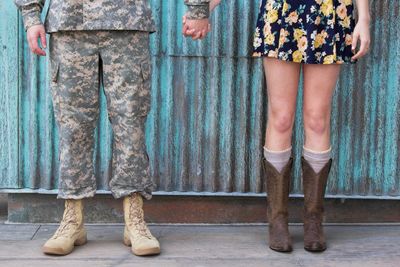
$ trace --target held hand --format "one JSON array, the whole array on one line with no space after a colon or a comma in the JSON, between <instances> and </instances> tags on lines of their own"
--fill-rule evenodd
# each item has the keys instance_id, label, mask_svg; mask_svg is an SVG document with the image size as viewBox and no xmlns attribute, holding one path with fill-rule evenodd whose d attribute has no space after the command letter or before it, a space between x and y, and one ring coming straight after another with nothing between
<instances>
[{"instance_id":1,"label":"held hand","mask_svg":"<svg viewBox=\"0 0 400 267\"><path fill-rule=\"evenodd\" d=\"M42 49L46 49L47 46L46 39L45 27L42 25L35 25L30 27L27 31L27 38L29 46L32 52L37 55L42 56L46 56L46 52ZM39 37L40 39L41 47L39 47Z\"/></svg>"},{"instance_id":2,"label":"held hand","mask_svg":"<svg viewBox=\"0 0 400 267\"><path fill-rule=\"evenodd\" d=\"M183 18L183 28L182 32L184 36L188 37L192 37L193 40L204 39L207 35L209 31L210 33L211 26L208 19L191 20L187 19L185 14Z\"/></svg>"},{"instance_id":3,"label":"held hand","mask_svg":"<svg viewBox=\"0 0 400 267\"><path fill-rule=\"evenodd\" d=\"M367 54L369 50L370 46L371 39L370 38L369 21L359 21L356 26L354 30L353 36L352 47L353 52L355 52L357 48L358 43L360 43L360 47L358 51L352 58L353 61L359 59Z\"/></svg>"}]
</instances>

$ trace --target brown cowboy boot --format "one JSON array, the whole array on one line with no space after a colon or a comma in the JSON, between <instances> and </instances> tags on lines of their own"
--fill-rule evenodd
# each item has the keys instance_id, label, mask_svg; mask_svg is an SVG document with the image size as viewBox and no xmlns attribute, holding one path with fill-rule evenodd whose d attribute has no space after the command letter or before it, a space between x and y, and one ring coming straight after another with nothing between
<instances>
[{"instance_id":1,"label":"brown cowboy boot","mask_svg":"<svg viewBox=\"0 0 400 267\"><path fill-rule=\"evenodd\" d=\"M293 162L293 158L292 157L283 169L280 174L275 167L265 159L263 160L263 164L266 183L267 195L267 209L269 224L269 245L271 249L280 252L288 252L292 251L292 243L288 227L288 209L289 191L292 168Z\"/></svg>"},{"instance_id":2,"label":"brown cowboy boot","mask_svg":"<svg viewBox=\"0 0 400 267\"><path fill-rule=\"evenodd\" d=\"M302 156L303 185L304 195L304 247L307 251L316 252L320 252L326 250L326 244L322 225L324 208L323 207L323 203L327 181L333 159L329 160L319 173L315 173L311 165Z\"/></svg>"},{"instance_id":3,"label":"brown cowboy boot","mask_svg":"<svg viewBox=\"0 0 400 267\"><path fill-rule=\"evenodd\" d=\"M133 193L132 195L125 197L123 201L124 217L125 221L124 240L124 244L131 247L132 253L138 256L154 255L160 253L160 245L157 239L153 236L148 228L144 219L143 204L143 200L141 195L137 193Z\"/></svg>"},{"instance_id":4,"label":"brown cowboy boot","mask_svg":"<svg viewBox=\"0 0 400 267\"><path fill-rule=\"evenodd\" d=\"M65 202L65 208L63 218L61 222L59 227L55 233L44 245L42 249L45 254L60 255L66 255L72 252L75 246L83 245L87 242L87 238L86 231L83 224L83 207L82 200L78 200L66 199Z\"/></svg>"}]
</instances>

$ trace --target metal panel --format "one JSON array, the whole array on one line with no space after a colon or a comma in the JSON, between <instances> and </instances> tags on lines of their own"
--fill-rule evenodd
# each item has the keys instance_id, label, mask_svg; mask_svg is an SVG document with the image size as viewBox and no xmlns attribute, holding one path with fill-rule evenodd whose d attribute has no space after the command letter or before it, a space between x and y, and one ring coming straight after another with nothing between
<instances>
[{"instance_id":1,"label":"metal panel","mask_svg":"<svg viewBox=\"0 0 400 267\"><path fill-rule=\"evenodd\" d=\"M265 125L265 94L262 69L260 60L251 58L252 36L259 5L258 1L225 0L213 16L213 31L206 41L196 43L181 36L181 17L184 11L183 1L171 1L151 0L159 30L152 38L153 72L152 91L152 108L147 125L147 144L153 168L154 180L158 186L158 194L221 195L260 196L264 194L260 163ZM345 66L334 99L332 122L332 139L335 159L328 187L328 196L333 197L366 198L400 198L400 169L398 148L400 144L400 36L399 5L397 0L376 1L371 1L373 16L373 47L371 55L354 66ZM19 169L19 192L54 193L57 186L58 169L57 154L58 143L47 80L47 62L43 59L38 60L29 53L22 36L15 34L10 37L15 46L22 51L19 61L5 61L4 70L18 69L18 62L22 62L20 85L13 85L18 76L8 82L9 86L19 93L19 110L0 115L0 122L19 126L19 161L15 160L8 165L1 158L1 170ZM107 193L107 183L111 170L111 148L112 132L107 119L104 94L100 102L102 110L96 137L95 165L99 192ZM294 138L296 160L292 196L300 196L302 192L299 157L303 141L301 107L302 101L300 93ZM2 188L13 188L6 181L17 184L18 176L7 178L2 171L0 179ZM5 14L2 19L15 27L19 22L14 10L14 15ZM2 10L13 10L11 0L0 6ZM11 102L12 97L1 91L0 98ZM9 28L1 27L2 36ZM18 33L24 33L20 25Z\"/></svg>"},{"instance_id":2,"label":"metal panel","mask_svg":"<svg viewBox=\"0 0 400 267\"><path fill-rule=\"evenodd\" d=\"M18 188L18 99L19 77L20 76L18 56L19 56L18 35L18 14L16 9L4 1L0 1L0 6L0 94L0 185L9 188Z\"/></svg>"}]
</instances>

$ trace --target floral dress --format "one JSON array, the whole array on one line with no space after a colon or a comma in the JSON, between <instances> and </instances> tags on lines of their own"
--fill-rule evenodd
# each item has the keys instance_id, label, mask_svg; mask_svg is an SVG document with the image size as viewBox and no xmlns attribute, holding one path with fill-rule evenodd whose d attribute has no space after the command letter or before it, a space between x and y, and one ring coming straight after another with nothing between
<instances>
[{"instance_id":1,"label":"floral dress","mask_svg":"<svg viewBox=\"0 0 400 267\"><path fill-rule=\"evenodd\" d=\"M353 4L352 0L261 0L261 6L254 38L254 56L265 56L298 63L313 64L332 64L351 63L353 54L352 49L352 35L355 24L353 16Z\"/></svg>"}]
</instances>

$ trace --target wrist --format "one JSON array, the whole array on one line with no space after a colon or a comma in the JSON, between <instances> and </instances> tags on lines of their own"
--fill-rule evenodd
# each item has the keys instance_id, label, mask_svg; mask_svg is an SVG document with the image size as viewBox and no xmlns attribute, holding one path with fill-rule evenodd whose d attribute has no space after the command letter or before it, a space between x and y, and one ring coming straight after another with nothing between
<instances>
[{"instance_id":1,"label":"wrist","mask_svg":"<svg viewBox=\"0 0 400 267\"><path fill-rule=\"evenodd\" d=\"M368 14L360 14L358 17L358 22L369 23L370 23L371 19L370 15Z\"/></svg>"},{"instance_id":2,"label":"wrist","mask_svg":"<svg viewBox=\"0 0 400 267\"><path fill-rule=\"evenodd\" d=\"M23 17L24 27L26 31L33 26L38 25L42 25L41 19L40 16L40 12L36 11L35 11L24 14Z\"/></svg>"},{"instance_id":3,"label":"wrist","mask_svg":"<svg viewBox=\"0 0 400 267\"><path fill-rule=\"evenodd\" d=\"M210 6L207 4L203 4L205 5L187 5L187 19L194 20L205 19L209 18L210 14Z\"/></svg>"}]
</instances>

